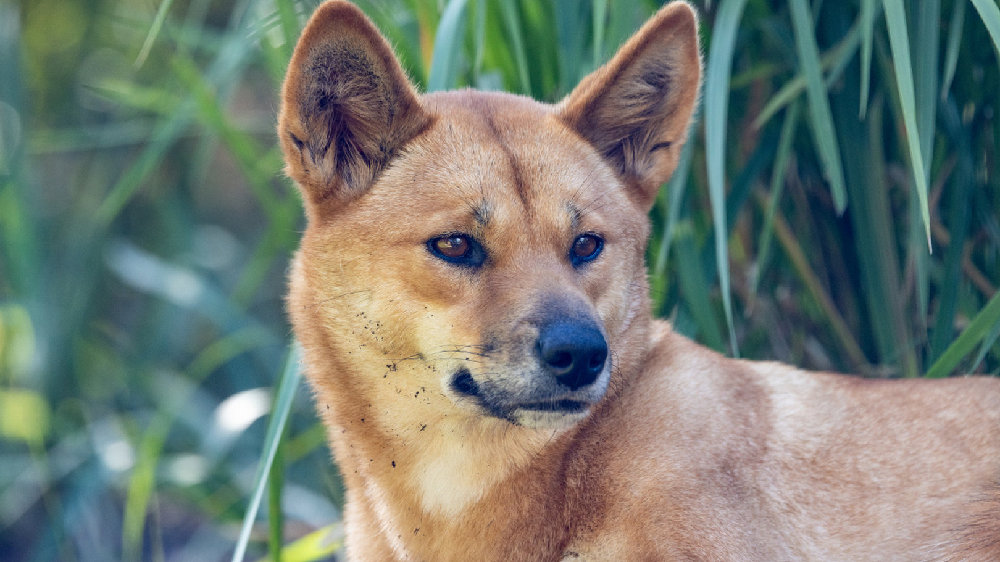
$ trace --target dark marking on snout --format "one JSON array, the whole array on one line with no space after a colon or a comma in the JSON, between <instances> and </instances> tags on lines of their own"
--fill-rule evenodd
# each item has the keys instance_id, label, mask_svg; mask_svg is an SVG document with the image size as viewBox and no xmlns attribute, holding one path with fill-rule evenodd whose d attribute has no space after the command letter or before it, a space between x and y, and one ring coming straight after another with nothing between
<instances>
[{"instance_id":1,"label":"dark marking on snout","mask_svg":"<svg viewBox=\"0 0 1000 562\"><path fill-rule=\"evenodd\" d=\"M478 397L480 393L478 384L476 383L468 369L463 368L456 372L451 382L452 390L461 395L472 397Z\"/></svg>"},{"instance_id":2,"label":"dark marking on snout","mask_svg":"<svg viewBox=\"0 0 1000 562\"><path fill-rule=\"evenodd\" d=\"M595 382L604 369L608 355L607 342L595 322L589 318L562 318L540 325L536 349L540 362L544 369L562 385L573 391Z\"/></svg>"}]
</instances>

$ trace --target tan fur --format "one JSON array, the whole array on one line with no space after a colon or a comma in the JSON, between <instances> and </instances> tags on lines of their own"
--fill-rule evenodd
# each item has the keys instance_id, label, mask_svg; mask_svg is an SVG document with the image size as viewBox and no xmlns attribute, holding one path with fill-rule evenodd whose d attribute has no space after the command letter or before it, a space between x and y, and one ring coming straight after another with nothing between
<instances>
[{"instance_id":1,"label":"tan fur","mask_svg":"<svg viewBox=\"0 0 1000 562\"><path fill-rule=\"evenodd\" d=\"M342 1L320 6L298 43L286 80L278 129L290 176L302 187L309 223L291 271L289 308L322 419L347 487L346 523L349 558L356 560L1000 560L1000 381L986 378L892 382L804 372L785 365L727 359L674 333L666 323L651 318L643 256L649 228L646 214L659 186L675 168L698 93L700 62L695 14L682 2L663 7L613 58L555 107L508 94L465 91L417 96L383 38L359 10ZM547 325L563 321L597 328L611 354L595 381L560 395L537 351ZM432 254L428 240L460 232L482 242L485 262L459 267ZM603 253L584 265L571 265L568 252L577 236L590 233L604 238Z\"/></svg>"}]
</instances>

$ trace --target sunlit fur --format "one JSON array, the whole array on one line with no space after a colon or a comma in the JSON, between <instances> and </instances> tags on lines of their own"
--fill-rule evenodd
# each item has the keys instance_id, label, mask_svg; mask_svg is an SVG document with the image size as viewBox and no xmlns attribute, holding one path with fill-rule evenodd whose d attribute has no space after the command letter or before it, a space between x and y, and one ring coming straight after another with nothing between
<instances>
[{"instance_id":1,"label":"sunlit fur","mask_svg":"<svg viewBox=\"0 0 1000 562\"><path fill-rule=\"evenodd\" d=\"M785 365L727 359L674 333L665 322L651 319L644 261L649 207L676 164L697 98L701 71L695 12L685 3L673 3L660 10L612 59L555 106L504 93L457 92L417 95L384 39L360 11L343 1L320 6L301 37L286 77L278 130L289 174L301 188L309 221L290 273L289 313L304 349L307 374L347 489L347 553L353 560L765 560L1000 559L1000 382L983 378L891 383L800 371ZM596 381L564 396L579 408L537 409L529 405L562 392L542 367L535 349L541 322L558 316L596 323L611 354ZM485 248L486 260L478 267L447 262L428 250L428 240L456 233L472 236ZM603 250L595 260L574 266L568 256L574 239L589 232L605 239ZM477 386L475 395L455 385L462 373Z\"/></svg>"}]
</instances>

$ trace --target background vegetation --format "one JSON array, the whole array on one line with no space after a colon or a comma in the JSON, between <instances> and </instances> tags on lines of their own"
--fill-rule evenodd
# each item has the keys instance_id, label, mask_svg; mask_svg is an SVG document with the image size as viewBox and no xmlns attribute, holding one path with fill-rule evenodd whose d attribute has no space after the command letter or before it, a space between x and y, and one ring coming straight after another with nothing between
<instances>
[{"instance_id":1,"label":"background vegetation","mask_svg":"<svg viewBox=\"0 0 1000 562\"><path fill-rule=\"evenodd\" d=\"M0 560L214 560L231 558L246 511L263 495L267 508L246 527L250 557L312 558L337 550L340 486L289 349L289 329L281 308L286 264L303 224L295 188L283 176L273 131L278 87L298 31L318 0L0 0ZM652 212L655 230L649 256L657 311L684 333L727 353L876 376L1000 372L1000 177L997 172L1000 13L994 0L723 1L699 2L707 66L704 104L682 166ZM410 74L425 90L455 87L504 88L554 102L603 60L657 7L652 0L371 0L358 2L391 39Z\"/></svg>"}]
</instances>

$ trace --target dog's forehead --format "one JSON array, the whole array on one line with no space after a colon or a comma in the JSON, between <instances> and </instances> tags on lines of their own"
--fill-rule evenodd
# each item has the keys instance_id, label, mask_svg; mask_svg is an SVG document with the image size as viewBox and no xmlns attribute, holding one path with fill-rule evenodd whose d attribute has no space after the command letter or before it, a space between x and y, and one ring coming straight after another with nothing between
<instances>
[{"instance_id":1,"label":"dog's forehead","mask_svg":"<svg viewBox=\"0 0 1000 562\"><path fill-rule=\"evenodd\" d=\"M520 96L497 92L460 91L424 95L423 104L435 117L434 123L416 143L425 186L433 190L458 193L469 202L481 201L476 207L488 211L499 206L518 205L528 209L538 206L551 213L554 205L570 213L591 208L596 198L604 198L621 188L617 178L593 147L560 120L551 106Z\"/></svg>"}]
</instances>

